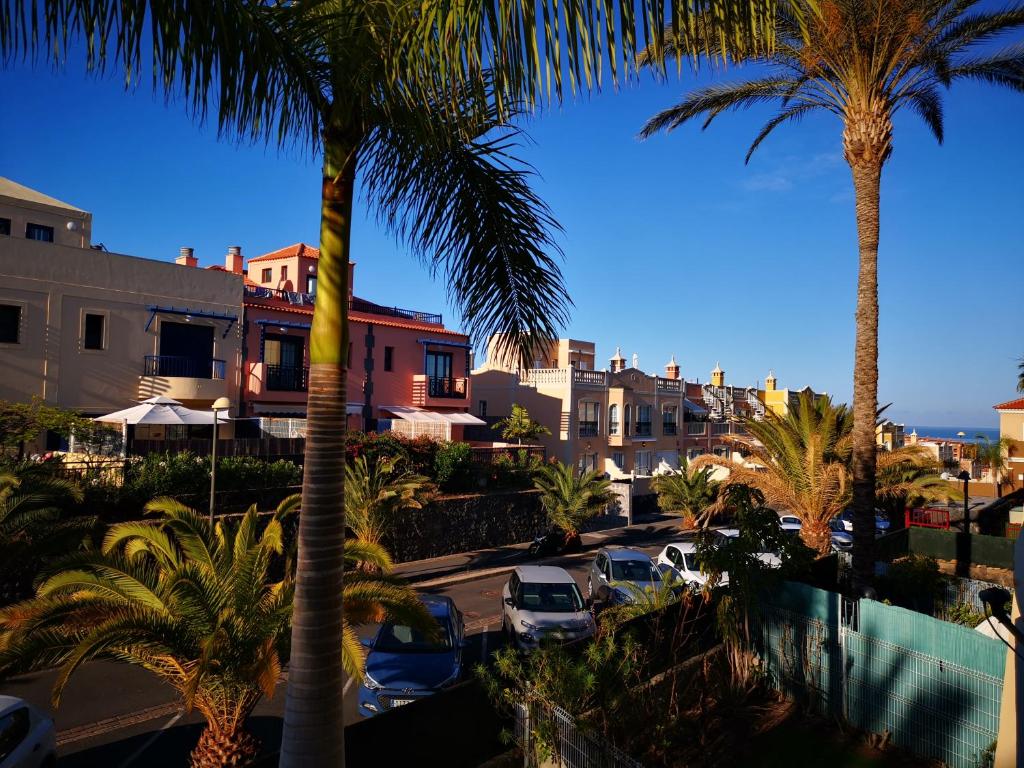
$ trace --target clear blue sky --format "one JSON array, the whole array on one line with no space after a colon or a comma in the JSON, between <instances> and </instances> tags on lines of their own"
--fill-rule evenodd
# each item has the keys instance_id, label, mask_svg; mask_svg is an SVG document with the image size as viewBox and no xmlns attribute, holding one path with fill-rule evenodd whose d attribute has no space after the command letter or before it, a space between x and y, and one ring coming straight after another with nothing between
<instances>
[{"instance_id":1,"label":"clear blue sky","mask_svg":"<svg viewBox=\"0 0 1024 768\"><path fill-rule=\"evenodd\" d=\"M682 81L642 84L565 104L528 124L533 143L521 152L540 172L538 187L563 226L564 273L576 306L567 335L596 342L600 359L607 360L618 344L647 370L658 370L675 353L685 377L704 381L718 360L732 383L753 384L774 369L782 387L812 386L848 401L851 395L856 249L851 183L840 153L838 123L824 115L777 130L745 168L742 156L769 111L724 115L704 134L696 126L642 143L635 137L645 118L709 75L684 73ZM914 117L897 118L895 150L884 177L882 202L880 402L894 402L888 415L909 424L983 426L996 424L991 405L1013 396L1016 358L1024 353L1022 207L1024 97L989 87L962 84L947 96L946 144L940 148ZM18 66L0 73L6 116L0 123L0 174L94 212L94 240L117 252L171 260L181 245L192 245L204 263L222 263L227 245L239 244L250 257L297 241L317 243L319 170L315 157L218 139L213 126L198 127L182 109L143 89L126 95L118 78L90 78L74 67L59 75L44 67ZM353 233L357 293L375 301L444 312L449 325L459 324L440 286L370 219L360 215Z\"/></svg>"}]
</instances>

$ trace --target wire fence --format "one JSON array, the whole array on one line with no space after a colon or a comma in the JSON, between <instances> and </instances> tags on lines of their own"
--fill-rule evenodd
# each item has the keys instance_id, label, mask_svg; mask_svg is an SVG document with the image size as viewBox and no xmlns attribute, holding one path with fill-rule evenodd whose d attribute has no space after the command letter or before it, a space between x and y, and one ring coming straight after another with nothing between
<instances>
[{"instance_id":1,"label":"wire fence","mask_svg":"<svg viewBox=\"0 0 1024 768\"><path fill-rule=\"evenodd\" d=\"M513 733L515 741L523 750L528 767L540 765L542 760L555 764L563 768L644 768L642 764L612 744L579 727L572 716L562 708L520 705L517 706Z\"/></svg>"},{"instance_id":2,"label":"wire fence","mask_svg":"<svg viewBox=\"0 0 1024 768\"><path fill-rule=\"evenodd\" d=\"M863 731L887 735L889 742L923 757L939 759L950 768L973 768L984 765L997 736L1003 683L1001 671L1006 650L997 642L959 626L870 601L847 601L839 595L824 593L836 602L823 610L796 610L770 605L763 606L753 625L753 640L761 655L770 681L777 689L824 716L841 718ZM934 652L922 652L915 643Z\"/></svg>"}]
</instances>

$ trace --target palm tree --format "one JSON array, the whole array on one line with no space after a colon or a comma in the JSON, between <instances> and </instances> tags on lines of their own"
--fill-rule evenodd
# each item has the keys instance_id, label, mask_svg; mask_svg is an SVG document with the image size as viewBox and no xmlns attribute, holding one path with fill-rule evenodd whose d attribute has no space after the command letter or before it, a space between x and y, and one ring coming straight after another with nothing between
<instances>
[{"instance_id":1,"label":"palm tree","mask_svg":"<svg viewBox=\"0 0 1024 768\"><path fill-rule=\"evenodd\" d=\"M1014 442L1011 438L1003 437L994 440L983 434L975 435L979 441L976 445L976 460L983 465L987 466L992 476L992 480L998 497L1001 497L1001 488L1005 480L1008 464L1007 458L1010 449L1014 446Z\"/></svg>"},{"instance_id":2,"label":"palm tree","mask_svg":"<svg viewBox=\"0 0 1024 768\"><path fill-rule=\"evenodd\" d=\"M566 535L566 544L578 537L583 523L603 510L611 499L610 480L595 471L577 471L575 467L559 461L540 468L534 479L534 487L541 492L540 500L551 524L561 529Z\"/></svg>"},{"instance_id":3,"label":"palm tree","mask_svg":"<svg viewBox=\"0 0 1024 768\"><path fill-rule=\"evenodd\" d=\"M358 456L345 468L345 510L346 522L358 540L379 545L388 527L393 524L396 513L406 509L419 509L423 507L427 479L403 468L392 458L383 458L372 464L368 463L365 456Z\"/></svg>"},{"instance_id":4,"label":"palm tree","mask_svg":"<svg viewBox=\"0 0 1024 768\"><path fill-rule=\"evenodd\" d=\"M494 424L494 429L499 430L504 440L516 440L521 446L523 439L534 441L541 435L550 435L552 431L544 425L532 419L524 406L513 403L510 415Z\"/></svg>"},{"instance_id":5,"label":"palm tree","mask_svg":"<svg viewBox=\"0 0 1024 768\"><path fill-rule=\"evenodd\" d=\"M306 449L291 668L281 765L343 766L341 672L331 640L343 625L341 590L345 520L336 510L344 492L344 424L350 231L357 175L378 220L434 269L444 271L451 299L462 309L467 329L479 339L501 331L509 349L524 360L565 321L568 301L557 265L548 254L555 221L527 184L526 171L513 160L507 120L523 106L562 94L564 73L573 91L598 85L607 66L615 80L633 71L638 28L660 60L665 1L623 2L576 5L570 10L544 0L540 14L533 4L463 0L437 5L398 1L264 3L260 0L213 0L199 4L148 0L130 8L114 0L5 0L0 3L0 60L47 53L63 64L71 35L83 35L89 68L105 68L111 48L133 84L142 63L143 38L153 45L154 82L187 99L199 117L214 107L221 131L252 139L307 142L322 152L320 253L317 303L311 330ZM700 32L720 32L734 53L748 53L773 38L769 0L669 0L671 16L685 30L703 9L714 9L700 20ZM698 52L696 32L684 35Z\"/></svg>"},{"instance_id":6,"label":"palm tree","mask_svg":"<svg viewBox=\"0 0 1024 768\"><path fill-rule=\"evenodd\" d=\"M922 117L940 143L944 137L941 91L957 80L977 80L1024 92L1024 48L1015 46L992 52L986 48L996 36L1024 26L1024 8L1014 5L998 10L977 10L978 0L889 0L880 3L861 0L792 0L780 6L776 18L776 44L770 55L761 59L769 71L734 83L713 85L691 92L682 102L650 118L640 134L645 138L661 131L670 131L694 118L705 115L704 128L720 113L764 103L777 103L781 110L763 126L747 153L747 159L776 127L817 111L831 112L843 122L843 154L852 171L859 245L854 384L853 505L859 525L855 526L854 572L863 583L873 575L872 534L876 462L875 419L877 409L878 313L877 271L880 183L883 166L892 152L894 114L907 109ZM693 55L689 41L678 47L667 30L666 53L681 58ZM707 36L706 45L709 51L722 53L717 37Z\"/></svg>"},{"instance_id":7,"label":"palm tree","mask_svg":"<svg viewBox=\"0 0 1024 768\"><path fill-rule=\"evenodd\" d=\"M69 679L84 662L98 658L120 660L146 669L176 689L185 707L198 709L207 723L192 756L191 765L205 768L246 764L256 753L259 744L246 730L246 720L262 696L272 696L289 656L289 630L294 598L294 578L290 567L279 581L271 575L285 555L283 519L295 504L283 504L262 529L254 506L236 524L221 518L217 523L171 499L158 499L147 505L149 511L162 513L159 522L126 522L110 527L101 550L71 555L39 587L35 598L0 610L0 671L7 673L56 666L62 668L52 693L55 707ZM383 572L358 569L346 581L343 597L349 622L333 645L349 674L361 676L363 652L351 624L380 621L384 616L420 626L434 626L415 593L387 573L391 559L378 545L351 541L344 552L349 567L369 562Z\"/></svg>"},{"instance_id":8,"label":"palm tree","mask_svg":"<svg viewBox=\"0 0 1024 768\"><path fill-rule=\"evenodd\" d=\"M907 446L891 451L879 451L876 478L876 504L888 517L894 528L903 526L905 509L928 502L962 499L962 494L954 485L941 477L942 466L928 451L916 446Z\"/></svg>"},{"instance_id":9,"label":"palm tree","mask_svg":"<svg viewBox=\"0 0 1024 768\"><path fill-rule=\"evenodd\" d=\"M1018 370L1017 391L1024 393L1024 357L1022 357L1019 362L1018 366Z\"/></svg>"},{"instance_id":10,"label":"palm tree","mask_svg":"<svg viewBox=\"0 0 1024 768\"><path fill-rule=\"evenodd\" d=\"M685 458L681 462L680 472L660 475L654 479L652 485L658 496L658 504L665 512L679 512L683 514L684 525L688 527L705 526L710 522L711 515L707 514L718 497L718 483L710 478L714 470L711 466L690 467Z\"/></svg>"}]
</instances>

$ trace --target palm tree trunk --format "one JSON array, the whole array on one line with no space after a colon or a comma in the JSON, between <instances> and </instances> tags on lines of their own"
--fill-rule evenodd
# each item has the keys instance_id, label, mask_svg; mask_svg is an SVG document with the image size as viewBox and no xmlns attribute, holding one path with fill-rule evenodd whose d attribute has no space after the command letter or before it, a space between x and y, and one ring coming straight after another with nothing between
<instances>
[{"instance_id":1,"label":"palm tree trunk","mask_svg":"<svg viewBox=\"0 0 1024 768\"><path fill-rule=\"evenodd\" d=\"M358 138L353 132L327 131L324 138L321 225L316 303L310 336L310 366L307 408L307 428L301 508L299 518L297 570L288 683L280 764L284 768L343 768L344 762L342 698L343 678L341 647L343 614L342 605L343 548L345 531L344 484L346 397L346 366L348 346L348 261Z\"/></svg>"},{"instance_id":2,"label":"palm tree trunk","mask_svg":"<svg viewBox=\"0 0 1024 768\"><path fill-rule=\"evenodd\" d=\"M215 728L208 724L202 733L199 740L190 757L190 768L225 768L249 765L259 753L259 741L242 727L230 730Z\"/></svg>"},{"instance_id":3,"label":"palm tree trunk","mask_svg":"<svg viewBox=\"0 0 1024 768\"><path fill-rule=\"evenodd\" d=\"M869 584L874 574L874 540L875 528L874 509L876 462L876 432L878 373L878 295L877 264L879 233L879 207L882 158L873 161L852 163L859 245L859 266L857 296L854 383L854 416L852 456L854 529L853 568L854 582L859 585Z\"/></svg>"},{"instance_id":4,"label":"palm tree trunk","mask_svg":"<svg viewBox=\"0 0 1024 768\"><path fill-rule=\"evenodd\" d=\"M830 554L831 550L831 531L827 520L819 521L811 520L804 523L801 527L800 535L806 545L822 556Z\"/></svg>"}]
</instances>

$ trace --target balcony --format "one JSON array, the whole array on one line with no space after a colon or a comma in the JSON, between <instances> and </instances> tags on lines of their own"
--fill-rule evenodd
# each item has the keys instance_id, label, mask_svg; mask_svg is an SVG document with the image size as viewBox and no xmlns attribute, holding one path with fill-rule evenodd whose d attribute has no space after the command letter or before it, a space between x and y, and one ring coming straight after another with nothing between
<instances>
[{"instance_id":1,"label":"balcony","mask_svg":"<svg viewBox=\"0 0 1024 768\"><path fill-rule=\"evenodd\" d=\"M296 366L271 365L266 365L266 389L270 391L299 392L307 392L308 382L308 367Z\"/></svg>"},{"instance_id":2,"label":"balcony","mask_svg":"<svg viewBox=\"0 0 1024 768\"><path fill-rule=\"evenodd\" d=\"M652 423L649 421L639 421L635 423L634 437L650 437L652 434Z\"/></svg>"},{"instance_id":3,"label":"balcony","mask_svg":"<svg viewBox=\"0 0 1024 768\"><path fill-rule=\"evenodd\" d=\"M579 437L594 437L598 435L598 421L579 421Z\"/></svg>"},{"instance_id":4,"label":"balcony","mask_svg":"<svg viewBox=\"0 0 1024 768\"><path fill-rule=\"evenodd\" d=\"M433 406L450 407L460 405L451 401L466 401L469 397L469 378L453 378L433 377L422 374L415 374L413 380L412 405L420 407L428 407Z\"/></svg>"},{"instance_id":5,"label":"balcony","mask_svg":"<svg viewBox=\"0 0 1024 768\"><path fill-rule=\"evenodd\" d=\"M661 377L657 377L656 383L657 391L659 392L676 393L682 393L682 379L669 379Z\"/></svg>"},{"instance_id":6,"label":"balcony","mask_svg":"<svg viewBox=\"0 0 1024 768\"><path fill-rule=\"evenodd\" d=\"M349 309L353 311L437 325L443 325L442 315L437 313L431 313L396 307L387 307L357 298L352 298L349 303ZM264 287L247 285L244 289L244 295L248 298L260 298L277 300L296 306L308 306L312 307L315 303L315 294L302 292L286 291Z\"/></svg>"},{"instance_id":7,"label":"balcony","mask_svg":"<svg viewBox=\"0 0 1024 768\"><path fill-rule=\"evenodd\" d=\"M673 436L677 435L677 424L674 422L663 422L663 435L668 436Z\"/></svg>"},{"instance_id":8,"label":"balcony","mask_svg":"<svg viewBox=\"0 0 1024 768\"><path fill-rule=\"evenodd\" d=\"M224 360L217 359L167 355L146 355L144 359L143 373L140 377L139 386L139 395L141 399L157 396L163 396L181 400L211 400L225 395L227 391L225 380L226 364Z\"/></svg>"},{"instance_id":9,"label":"balcony","mask_svg":"<svg viewBox=\"0 0 1024 768\"><path fill-rule=\"evenodd\" d=\"M686 422L686 434L689 436L702 436L706 434L707 428L707 422Z\"/></svg>"},{"instance_id":10,"label":"balcony","mask_svg":"<svg viewBox=\"0 0 1024 768\"><path fill-rule=\"evenodd\" d=\"M573 383L585 386L606 387L607 375L604 371L585 370L574 368L572 370L572 377Z\"/></svg>"}]
</instances>

